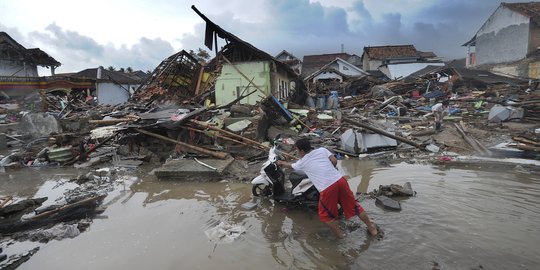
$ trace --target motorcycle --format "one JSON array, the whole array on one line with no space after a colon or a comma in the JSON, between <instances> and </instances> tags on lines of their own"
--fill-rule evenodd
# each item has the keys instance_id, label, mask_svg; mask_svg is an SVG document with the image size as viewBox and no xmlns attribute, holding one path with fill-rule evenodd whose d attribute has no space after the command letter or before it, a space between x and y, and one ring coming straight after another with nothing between
<instances>
[{"instance_id":1,"label":"motorcycle","mask_svg":"<svg viewBox=\"0 0 540 270\"><path fill-rule=\"evenodd\" d=\"M251 181L253 186L252 191L253 196L262 197L269 197L282 204L308 207L310 209L316 210L318 205L319 193L313 184L309 179L306 174L300 171L295 171L291 172L288 178L291 184L291 187L286 187L285 178L285 174L280 166L276 163L279 158L279 151L275 145L269 151L268 160L263 163L260 174Z\"/></svg>"}]
</instances>

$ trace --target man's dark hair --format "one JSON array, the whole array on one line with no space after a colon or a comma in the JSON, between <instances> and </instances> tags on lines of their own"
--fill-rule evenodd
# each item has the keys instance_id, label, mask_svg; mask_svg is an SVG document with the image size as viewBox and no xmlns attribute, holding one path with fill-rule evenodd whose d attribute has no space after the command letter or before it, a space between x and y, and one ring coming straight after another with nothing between
<instances>
[{"instance_id":1,"label":"man's dark hair","mask_svg":"<svg viewBox=\"0 0 540 270\"><path fill-rule=\"evenodd\" d=\"M449 105L449 101L447 100L443 100L442 103L442 105L446 105L445 106Z\"/></svg>"},{"instance_id":2,"label":"man's dark hair","mask_svg":"<svg viewBox=\"0 0 540 270\"><path fill-rule=\"evenodd\" d=\"M305 152L310 152L308 151L312 150L311 144L308 138L303 138L296 141L295 146L300 150L301 150Z\"/></svg>"}]
</instances>

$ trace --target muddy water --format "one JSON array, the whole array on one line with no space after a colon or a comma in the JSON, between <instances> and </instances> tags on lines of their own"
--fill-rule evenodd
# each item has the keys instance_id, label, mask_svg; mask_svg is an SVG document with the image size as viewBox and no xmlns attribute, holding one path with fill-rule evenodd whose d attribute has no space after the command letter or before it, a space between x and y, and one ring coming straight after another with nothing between
<instances>
[{"instance_id":1,"label":"muddy water","mask_svg":"<svg viewBox=\"0 0 540 270\"><path fill-rule=\"evenodd\" d=\"M401 201L403 210L399 212L389 212L377 207L372 199L365 199L362 204L369 214L384 230L386 236L380 241L368 238L364 226L349 230L347 239L337 241L326 227L318 221L316 214L287 208L261 200L258 207L251 211L244 210L240 205L251 200L250 185L239 183L197 183L163 182L146 176L130 187L115 193L108 201L108 208L99 219L95 219L88 231L75 238L41 244L29 243L16 244L14 248L27 249L37 245L42 248L20 269L430 269L437 263L441 269L534 269L540 264L540 173L521 170L490 171L441 168L423 165L396 164L389 167L380 167L373 163L354 160L343 160L340 165L341 171L348 175L351 188L358 193L373 189L383 184L411 182L418 196ZM215 228L220 222L235 226L241 226L247 231L232 243L208 238L205 231ZM2 184L2 195L10 190ZM32 193L41 188L33 188L25 192Z\"/></svg>"}]
</instances>

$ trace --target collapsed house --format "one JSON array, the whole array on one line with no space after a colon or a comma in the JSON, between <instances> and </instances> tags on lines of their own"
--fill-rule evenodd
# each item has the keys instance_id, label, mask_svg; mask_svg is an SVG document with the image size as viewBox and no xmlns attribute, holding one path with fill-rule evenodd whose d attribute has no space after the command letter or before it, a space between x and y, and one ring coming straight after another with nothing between
<instances>
[{"instance_id":1,"label":"collapsed house","mask_svg":"<svg viewBox=\"0 0 540 270\"><path fill-rule=\"evenodd\" d=\"M213 46L218 47L217 40L218 36L226 40L227 44L218 52L215 60L221 62L221 74L216 78L215 87L215 101L217 106L226 104L248 93L248 96L240 101L240 104L255 104L263 98L267 96L272 95L281 100L287 100L291 94L297 90L296 87L297 74L287 65L276 59L264 51L260 50L218 26L192 6L195 11L206 23L205 44L211 51Z\"/></svg>"}]
</instances>

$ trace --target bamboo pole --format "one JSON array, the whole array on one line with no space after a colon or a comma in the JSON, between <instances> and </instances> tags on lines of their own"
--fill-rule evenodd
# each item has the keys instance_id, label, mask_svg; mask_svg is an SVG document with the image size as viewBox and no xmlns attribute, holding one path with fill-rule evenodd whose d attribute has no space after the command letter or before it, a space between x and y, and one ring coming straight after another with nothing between
<instances>
[{"instance_id":1,"label":"bamboo pole","mask_svg":"<svg viewBox=\"0 0 540 270\"><path fill-rule=\"evenodd\" d=\"M402 137L389 133L385 131L368 125L360 122L349 119L344 117L342 120L356 126L359 126L366 129L374 132L387 137L392 138L401 142L406 143L422 150L427 150L422 145L418 143Z\"/></svg>"},{"instance_id":2,"label":"bamboo pole","mask_svg":"<svg viewBox=\"0 0 540 270\"><path fill-rule=\"evenodd\" d=\"M226 159L229 155L227 153L219 152L214 151L200 147L192 145L172 139L162 135L147 131L142 129L136 128L135 130L140 133L154 137L163 140L174 143L181 146L194 151L208 155L218 158L222 159Z\"/></svg>"}]
</instances>

